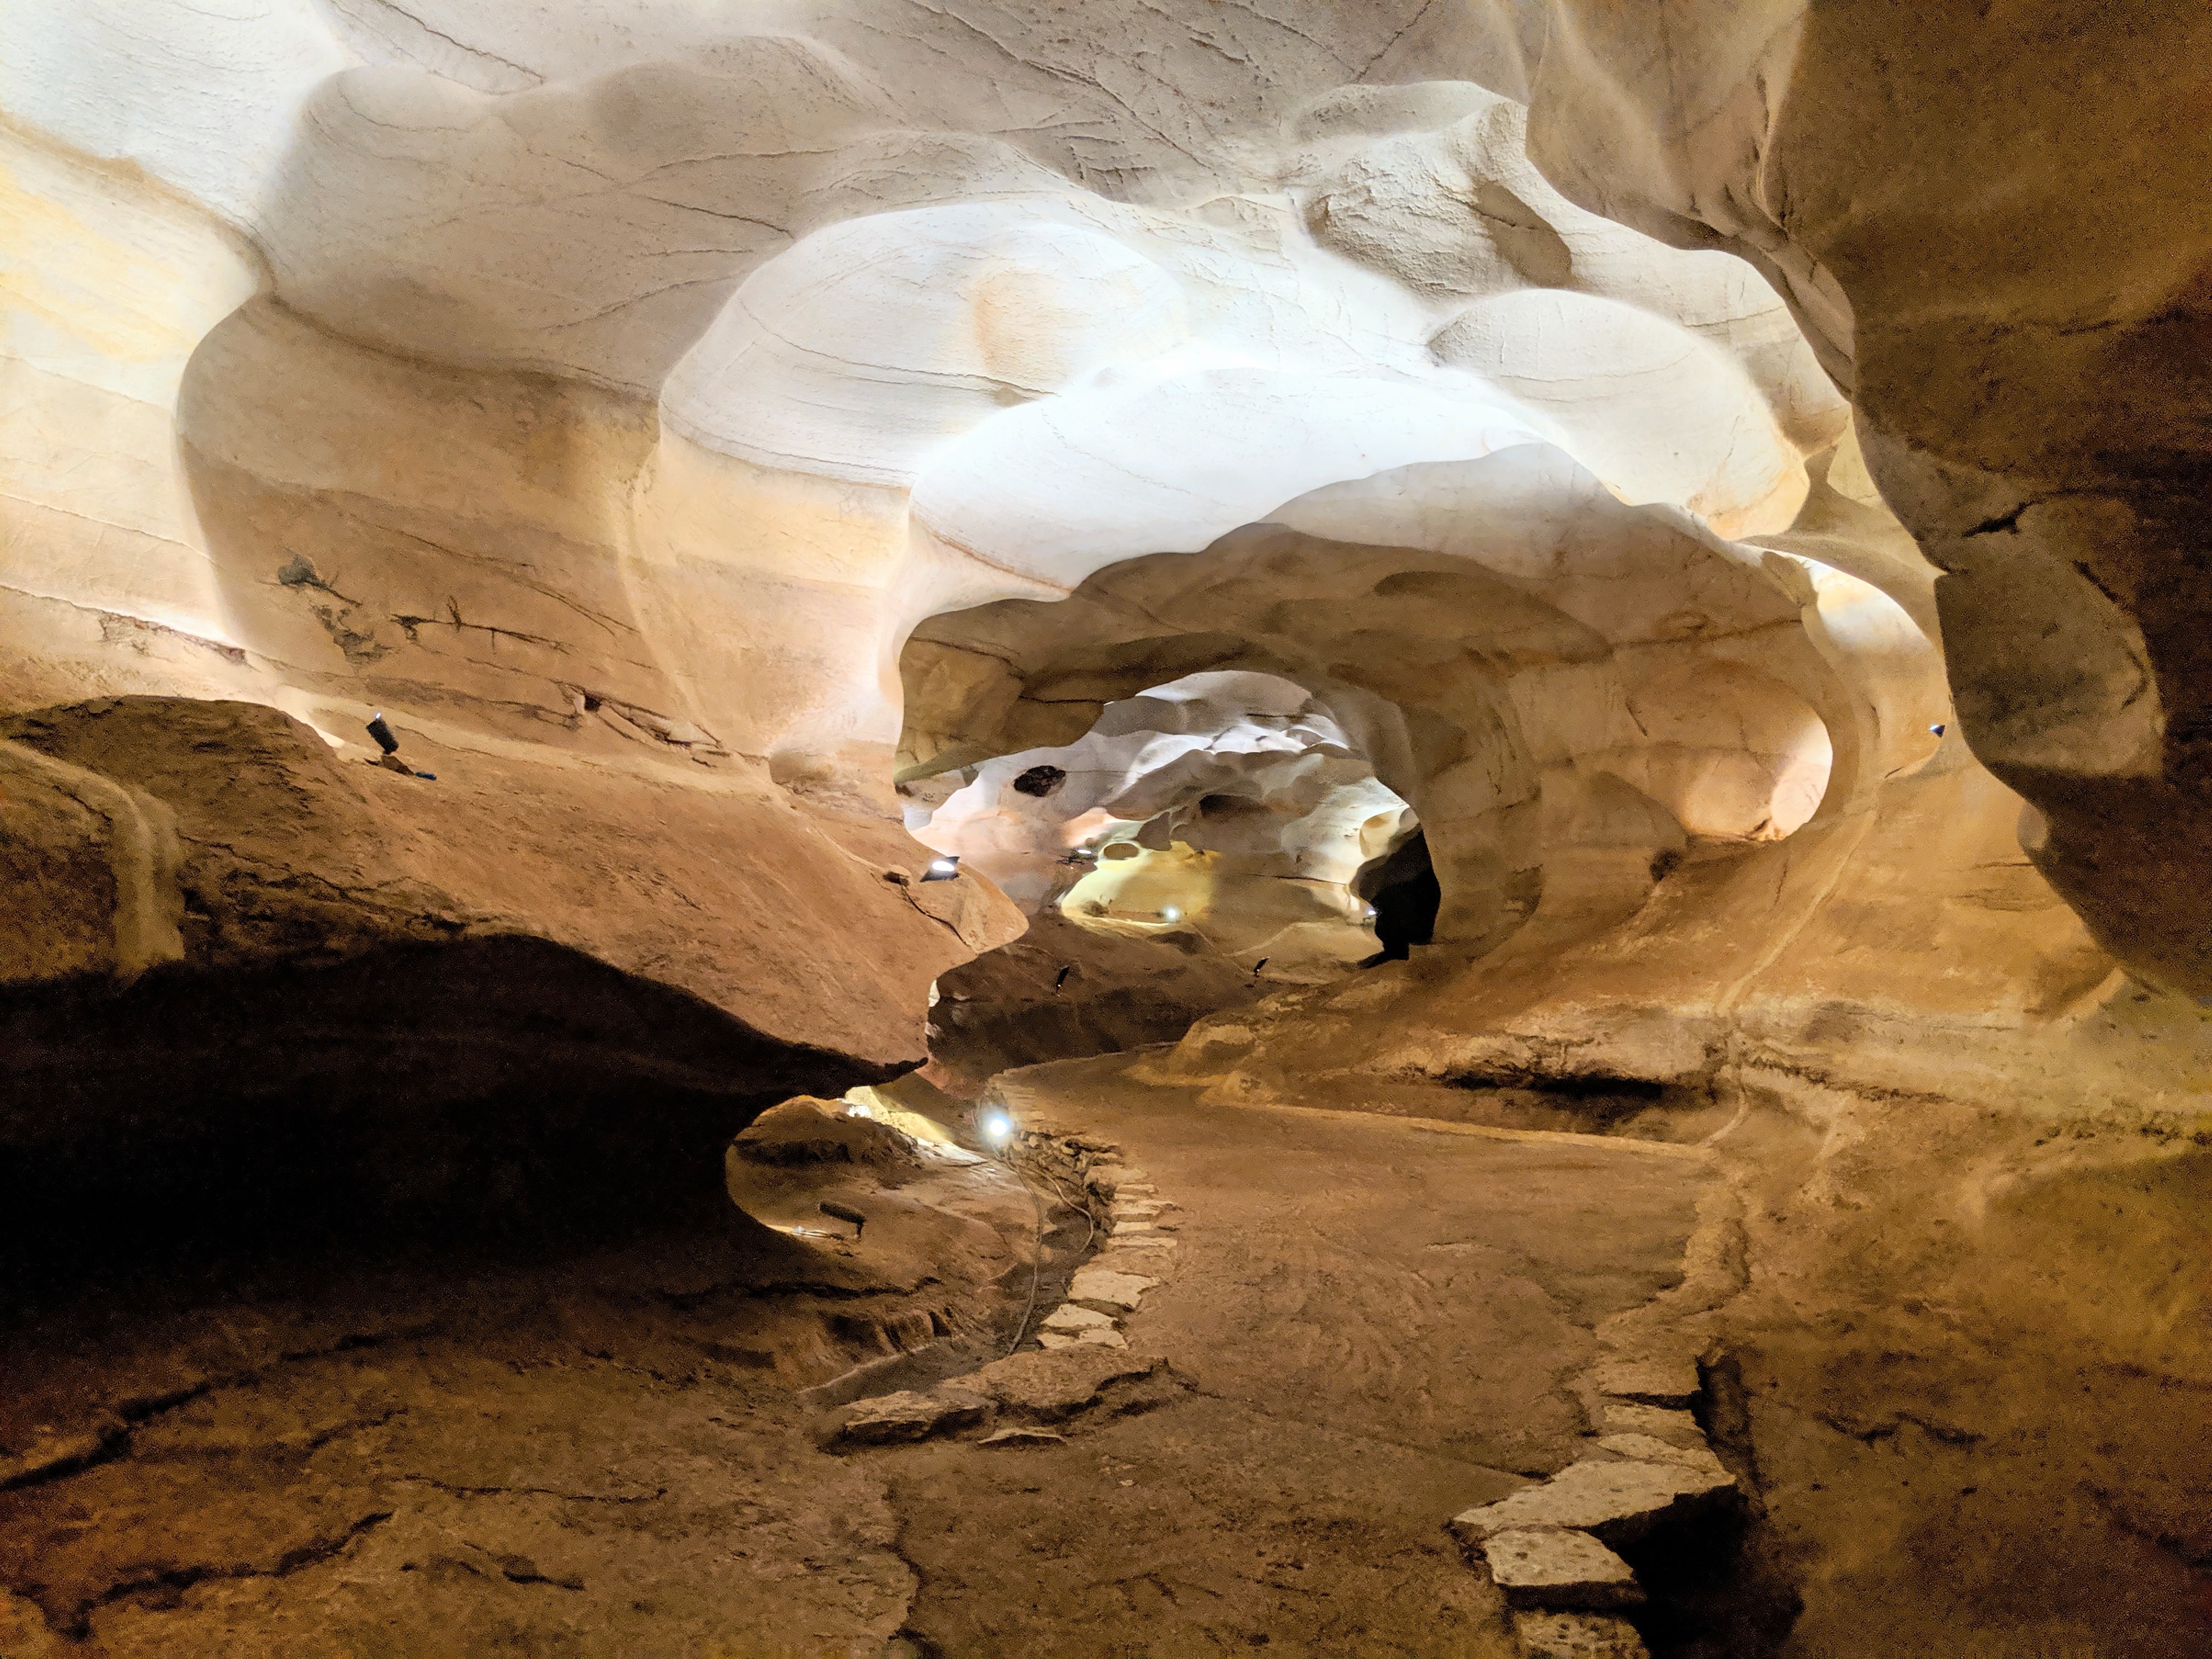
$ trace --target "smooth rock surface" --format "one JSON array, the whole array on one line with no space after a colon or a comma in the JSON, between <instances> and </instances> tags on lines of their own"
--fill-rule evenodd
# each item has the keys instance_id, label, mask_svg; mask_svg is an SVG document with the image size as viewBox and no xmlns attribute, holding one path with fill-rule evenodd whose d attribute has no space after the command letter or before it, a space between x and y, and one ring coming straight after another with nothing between
<instances>
[{"instance_id":1,"label":"smooth rock surface","mask_svg":"<svg viewBox=\"0 0 2212 1659\"><path fill-rule=\"evenodd\" d=\"M1119 1310L1133 1310L1138 1307L1146 1291L1160 1283L1157 1278L1115 1271L1093 1265L1079 1270L1070 1285L1069 1299L1079 1304L1094 1304Z\"/></svg>"},{"instance_id":2,"label":"smooth rock surface","mask_svg":"<svg viewBox=\"0 0 2212 1659\"><path fill-rule=\"evenodd\" d=\"M1493 1533L1481 1540L1479 1551L1492 1577L1513 1607L1559 1609L1607 1609L1637 1605L1644 1600L1644 1592L1629 1565L1589 1533L1556 1528L1517 1528Z\"/></svg>"}]
</instances>

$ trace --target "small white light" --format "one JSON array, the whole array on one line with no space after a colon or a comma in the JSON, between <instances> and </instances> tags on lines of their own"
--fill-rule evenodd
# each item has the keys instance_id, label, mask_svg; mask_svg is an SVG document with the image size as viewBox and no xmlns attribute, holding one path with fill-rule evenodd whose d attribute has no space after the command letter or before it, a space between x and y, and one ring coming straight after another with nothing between
<instances>
[{"instance_id":1,"label":"small white light","mask_svg":"<svg viewBox=\"0 0 2212 1659\"><path fill-rule=\"evenodd\" d=\"M945 855L935 859L929 864L921 879L927 882L956 878L959 873L959 855Z\"/></svg>"},{"instance_id":2,"label":"small white light","mask_svg":"<svg viewBox=\"0 0 2212 1659\"><path fill-rule=\"evenodd\" d=\"M848 1115L859 1118L872 1118L872 1109L865 1103L853 1103L848 1105Z\"/></svg>"},{"instance_id":3,"label":"small white light","mask_svg":"<svg viewBox=\"0 0 2212 1659\"><path fill-rule=\"evenodd\" d=\"M1004 1111L994 1109L984 1114L979 1121L979 1127L986 1143L995 1148L1003 1148L1012 1138L1015 1126L1010 1115Z\"/></svg>"},{"instance_id":4,"label":"small white light","mask_svg":"<svg viewBox=\"0 0 2212 1659\"><path fill-rule=\"evenodd\" d=\"M1171 922L1179 920L1181 913L1178 908L1173 906L1163 907L1160 915L1164 920Z\"/></svg>"}]
</instances>

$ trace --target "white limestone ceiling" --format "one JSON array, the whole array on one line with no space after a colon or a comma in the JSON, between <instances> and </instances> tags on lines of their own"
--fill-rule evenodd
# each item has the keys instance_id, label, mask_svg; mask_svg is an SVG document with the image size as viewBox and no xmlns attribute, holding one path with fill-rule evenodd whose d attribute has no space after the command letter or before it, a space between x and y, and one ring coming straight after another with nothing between
<instances>
[{"instance_id":1,"label":"white limestone ceiling","mask_svg":"<svg viewBox=\"0 0 2212 1659\"><path fill-rule=\"evenodd\" d=\"M1793 626L1798 606L1735 538L1790 532L1849 419L1777 295L1739 259L1669 247L1572 206L1525 159L1526 18L1394 0L1353 9L828 0L745 6L357 0L198 7L24 0L0 22L0 102L78 169L46 191L67 216L117 161L244 236L264 289L195 354L170 442L132 437L132 460L197 503L219 593L199 601L204 634L240 645L276 684L423 707L535 741L610 699L796 787L834 792L890 770L899 647L922 618L1000 598L1064 595L1118 561L1204 549L1255 522L1467 559L1541 599L1539 643L1488 630L1498 650L1591 659L1625 647ZM103 567L97 601L118 605L133 568L85 538L46 534L40 568ZM1431 573L1378 599L1419 611Z\"/></svg>"},{"instance_id":2,"label":"white limestone ceiling","mask_svg":"<svg viewBox=\"0 0 2212 1659\"><path fill-rule=\"evenodd\" d=\"M1006 461L1042 465L1096 450L1095 428L1143 420L1170 449L1214 450L1224 403L1300 427L1306 443L1246 494L1285 499L1365 467L1480 454L1501 441L1560 441L1632 499L1698 501L1716 518L1778 530L1802 490L1796 447L1832 441L1839 410L1773 294L1738 261L1668 249L1571 207L1522 158L1520 108L1473 84L1346 88L1410 28L1438 33L1414 0L1275 19L1231 8L1000 6L946 11L910 4L520 6L348 0L210 8L30 0L9 9L0 99L16 117L90 155L130 161L255 236L284 301L351 339L437 361L568 373L663 398L672 425L709 446L842 477L914 473L928 444L1000 421ZM1551 417L1624 350L1623 373L1673 382L1675 404L1736 435L1732 457L1686 432L1668 459ZM927 516L957 544L997 550L970 482L999 451L991 442L948 463ZM1498 308L1457 319L1468 299L1540 284L1578 293L1572 327ZM1148 364L1139 403L1071 384L1109 363ZM1066 395L1048 435L994 405ZM1474 40L1457 48L1469 76L1516 81ZM1186 529L1194 546L1230 527L1212 514ZM1190 482L1155 461L1153 487L1172 495ZM1416 454L1398 428L1443 426ZM1347 435L1378 426L1371 453Z\"/></svg>"}]
</instances>

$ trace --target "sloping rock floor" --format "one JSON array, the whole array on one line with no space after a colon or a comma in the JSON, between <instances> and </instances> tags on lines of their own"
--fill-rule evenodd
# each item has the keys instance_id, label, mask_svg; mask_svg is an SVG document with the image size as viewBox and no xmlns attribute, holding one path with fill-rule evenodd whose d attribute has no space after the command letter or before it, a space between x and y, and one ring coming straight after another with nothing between
<instances>
[{"instance_id":1,"label":"sloping rock floor","mask_svg":"<svg viewBox=\"0 0 2212 1659\"><path fill-rule=\"evenodd\" d=\"M1691 1417L1700 1238L1709 1230L1712 1170L1690 1149L1296 1109L1196 1110L1188 1091L1134 1085L1115 1056L1010 1073L994 1086L1033 1140L1056 1135L1090 1193L1058 1189L1046 1238L1000 1202L958 1253L871 1261L877 1240L813 1242L708 1218L583 1250L317 1270L278 1285L106 1284L101 1316L50 1309L15 1332L0 1517L0 1653L22 1656L707 1655L1451 1655L1632 1659L1668 1621L1680 1538L1721 1536L1736 1488ZM910 1328L969 1363L863 1397L807 1384L900 1350ZM1009 1316L1034 1333L1020 1352L993 1360ZM1102 1223L1103 1249L1066 1275ZM1024 1305L1042 1263L1048 1295Z\"/></svg>"}]
</instances>

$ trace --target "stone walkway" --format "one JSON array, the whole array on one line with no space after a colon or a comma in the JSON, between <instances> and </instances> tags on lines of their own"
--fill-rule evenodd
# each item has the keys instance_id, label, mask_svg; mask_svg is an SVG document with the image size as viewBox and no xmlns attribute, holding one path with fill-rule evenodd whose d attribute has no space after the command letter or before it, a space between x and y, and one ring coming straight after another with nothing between
<instances>
[{"instance_id":1,"label":"stone walkway","mask_svg":"<svg viewBox=\"0 0 2212 1659\"><path fill-rule=\"evenodd\" d=\"M1593 1392L1604 1366L1620 1373L1620 1334L1681 1285L1711 1170L1688 1149L1297 1109L1196 1109L1189 1091L1136 1085L1119 1055L1007 1073L997 1088L1025 1127L1113 1144L1160 1204L1109 1256L1157 1263L1138 1310L1121 1313L1127 1361L1164 1361L1121 1396L1110 1389L1044 1432L1007 1437L1000 1417L957 1437L846 1452L888 1486L902 1554L921 1579L907 1639L947 1656L1288 1654L1419 1656L1636 1651L1573 1644L1634 1632L1601 1615L1532 1612L1518 1638L1498 1579L1557 1577L1561 1550L1608 1554L1589 1533L1559 1534L1550 1516L1498 1511L1513 1528L1489 1525L1484 1505L1572 1503L1595 1462L1646 1472L1662 1466L1598 1441L1640 1425L1648 1448L1696 1440L1680 1412ZM1671 1447L1681 1497L1726 1482L1698 1442ZM1543 1544L1542 1560L1483 1570L1480 1539L1502 1531ZM1586 1607L1632 1595L1599 1560ZM1582 1471L1557 1487L1540 1482L1573 1465ZM1673 1365L1630 1352L1630 1366Z\"/></svg>"}]
</instances>

